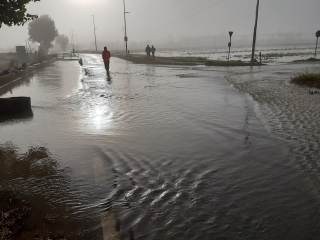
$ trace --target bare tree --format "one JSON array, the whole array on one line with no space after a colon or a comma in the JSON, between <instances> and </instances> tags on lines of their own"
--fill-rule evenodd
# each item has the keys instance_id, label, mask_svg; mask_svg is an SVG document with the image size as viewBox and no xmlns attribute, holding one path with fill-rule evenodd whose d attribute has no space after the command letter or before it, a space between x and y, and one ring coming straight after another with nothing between
<instances>
[{"instance_id":1,"label":"bare tree","mask_svg":"<svg viewBox=\"0 0 320 240\"><path fill-rule=\"evenodd\" d=\"M55 44L63 51L65 51L67 48L69 44L69 39L66 35L62 34L60 35L58 35L55 40Z\"/></svg>"},{"instance_id":2,"label":"bare tree","mask_svg":"<svg viewBox=\"0 0 320 240\"><path fill-rule=\"evenodd\" d=\"M58 32L55 25L54 20L52 19L47 15L43 15L29 23L29 33L30 39L31 41L40 43L39 50L39 54L40 56L44 56L48 54L49 49L53 46L52 43L58 34Z\"/></svg>"}]
</instances>

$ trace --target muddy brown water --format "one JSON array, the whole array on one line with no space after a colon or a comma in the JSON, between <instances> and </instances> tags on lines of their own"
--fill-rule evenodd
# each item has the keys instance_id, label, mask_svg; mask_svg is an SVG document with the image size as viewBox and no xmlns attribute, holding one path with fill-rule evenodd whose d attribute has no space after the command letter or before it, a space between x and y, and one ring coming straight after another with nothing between
<instances>
[{"instance_id":1,"label":"muddy brown water","mask_svg":"<svg viewBox=\"0 0 320 240\"><path fill-rule=\"evenodd\" d=\"M283 66L263 67L258 70L196 67L175 67L135 65L116 58L112 61L112 81L106 81L104 68L98 55L84 55L84 69L75 62L56 62L34 74L2 96L32 96L33 119L7 121L0 124L0 144L10 142L22 151L26 150L31 146L42 146L48 148L61 169L65 169L68 181L59 186L59 181L49 184L50 179L25 179L11 177L10 183L23 193L49 195L53 204L67 205L71 210L73 217L84 223L82 239L95 235L95 239L109 239L111 233L118 231L119 239L129 239L130 234L139 239L319 239L319 200L317 166L318 154L315 143L309 152L314 160L310 163L308 155L299 158L295 140L284 137L286 130L279 122L285 111L291 111L280 103L274 104L279 112L272 110L269 103L258 99L261 89L248 83L265 79L278 78L283 83L297 67L303 70L305 66ZM289 134L292 138L304 138L303 132L296 136ZM314 125L314 132L319 134L319 125ZM280 118L270 117L271 113L278 114ZM251 96L238 91L250 92ZM283 89L275 87L274 92Z\"/></svg>"}]
</instances>

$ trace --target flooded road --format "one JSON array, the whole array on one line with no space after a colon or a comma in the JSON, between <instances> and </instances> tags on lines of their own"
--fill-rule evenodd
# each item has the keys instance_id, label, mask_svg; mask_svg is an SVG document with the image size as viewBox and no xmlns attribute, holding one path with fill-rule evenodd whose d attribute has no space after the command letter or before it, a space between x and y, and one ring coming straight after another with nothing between
<instances>
[{"instance_id":1,"label":"flooded road","mask_svg":"<svg viewBox=\"0 0 320 240\"><path fill-rule=\"evenodd\" d=\"M61 184L61 195L54 198L56 203L68 205L72 210L73 216L86 223L82 238L94 234L96 239L110 239L110 222L117 222L120 239L148 239L316 239L319 234L319 195L315 185L309 182L308 173L301 170L289 143L266 128L263 122L269 122L263 115L264 111L257 117L260 107L250 96L239 92L231 86L230 82L237 86L251 78L257 78L248 68L239 68L239 78L233 69L221 68L189 67L166 67L135 65L114 57L111 67L112 82L106 81L105 71L99 55L84 55L84 69L74 62L57 62L27 78L18 86L2 96L31 96L34 115L32 119L0 123L0 143L10 142L22 150L32 146L44 146L51 152L61 168L66 169L69 177L68 184ZM40 192L45 195L56 190L56 185L52 190L47 187L35 188L33 182L14 179L10 182L25 193ZM274 69L269 72L262 71L257 76L271 75L278 71Z\"/></svg>"}]
</instances>

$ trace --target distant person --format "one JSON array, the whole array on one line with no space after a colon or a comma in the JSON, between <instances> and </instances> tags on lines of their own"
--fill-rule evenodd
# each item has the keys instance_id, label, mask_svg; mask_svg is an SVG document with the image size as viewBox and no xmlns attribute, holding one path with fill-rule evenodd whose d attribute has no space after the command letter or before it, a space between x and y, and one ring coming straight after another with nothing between
<instances>
[{"instance_id":1,"label":"distant person","mask_svg":"<svg viewBox=\"0 0 320 240\"><path fill-rule=\"evenodd\" d=\"M145 50L148 57L149 56L150 56L151 49L149 45L150 44L148 44Z\"/></svg>"},{"instance_id":2,"label":"distant person","mask_svg":"<svg viewBox=\"0 0 320 240\"><path fill-rule=\"evenodd\" d=\"M152 56L155 57L156 48L152 45L151 50Z\"/></svg>"},{"instance_id":3,"label":"distant person","mask_svg":"<svg viewBox=\"0 0 320 240\"><path fill-rule=\"evenodd\" d=\"M111 55L110 51L108 51L107 47L104 47L104 51L102 52L102 56L104 63L107 74L107 77L110 78L110 61Z\"/></svg>"}]
</instances>

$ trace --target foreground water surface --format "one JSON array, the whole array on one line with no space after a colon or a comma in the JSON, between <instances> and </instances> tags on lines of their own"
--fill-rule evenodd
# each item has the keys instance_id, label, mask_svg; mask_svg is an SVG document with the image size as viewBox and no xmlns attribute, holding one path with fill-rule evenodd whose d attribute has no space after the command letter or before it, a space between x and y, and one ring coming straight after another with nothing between
<instances>
[{"instance_id":1,"label":"foreground water surface","mask_svg":"<svg viewBox=\"0 0 320 240\"><path fill-rule=\"evenodd\" d=\"M318 146L319 126L315 122L307 133L302 126L300 133L294 135L298 127L290 122L297 123L300 118L294 117L297 108L303 111L303 104L290 108L295 99L287 100L288 92L282 93L284 100L272 103L281 89L291 89L286 81L296 69L303 71L307 66L283 66L263 67L258 69L242 68L168 67L137 65L115 58L112 62L112 81L107 81L99 55L84 55L84 67L80 68L76 62L56 62L25 79L8 92L2 89L2 96L31 96L34 116L30 119L0 123L0 143L5 146L9 142L24 152L31 146L39 146L47 148L61 169L66 169L67 180L40 178L27 180L19 177L2 180L1 185L14 185L21 193L42 195L54 204L63 204L72 210L72 216L84 224L83 232L79 239L110 239L113 223L117 222L120 239L128 239L134 235L134 239L316 239L320 236L319 229ZM310 121L318 121L318 96L311 99L313 108ZM306 90L298 90L303 95L310 100ZM290 137L286 137L287 129L291 129ZM275 81L271 87L264 85L272 84L267 79Z\"/></svg>"}]
</instances>

